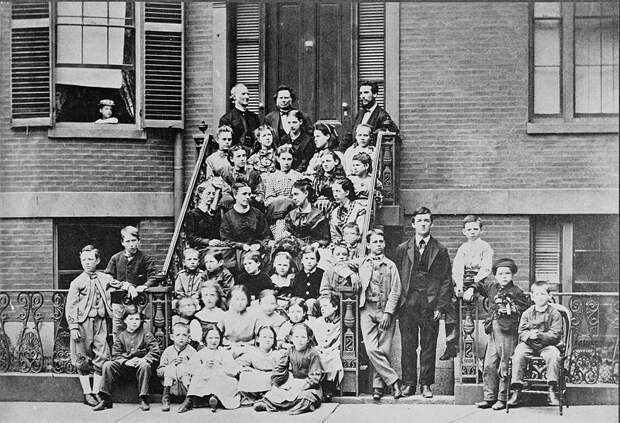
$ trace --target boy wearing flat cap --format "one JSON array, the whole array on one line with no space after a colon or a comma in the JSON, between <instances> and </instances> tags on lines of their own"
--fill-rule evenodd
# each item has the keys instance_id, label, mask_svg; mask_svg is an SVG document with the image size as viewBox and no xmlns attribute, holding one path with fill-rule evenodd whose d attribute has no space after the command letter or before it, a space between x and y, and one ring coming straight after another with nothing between
<instances>
[{"instance_id":1,"label":"boy wearing flat cap","mask_svg":"<svg viewBox=\"0 0 620 423\"><path fill-rule=\"evenodd\" d=\"M479 408L491 408L495 410L500 410L506 407L508 387L506 378L509 359L513 353L518 341L518 329L521 313L529 307L529 301L521 289L513 284L513 277L517 272L517 266L511 258L503 258L493 262L492 271L496 281L482 281L473 284L473 288L476 293L488 298L490 303L488 316L484 323L485 332L489 335L484 361L483 382L484 400L475 404Z\"/></svg>"},{"instance_id":2,"label":"boy wearing flat cap","mask_svg":"<svg viewBox=\"0 0 620 423\"><path fill-rule=\"evenodd\" d=\"M118 123L118 119L115 117L113 117L113 108L115 105L114 101L109 99L102 99L99 103L99 110L101 118L95 121L95 123L116 124Z\"/></svg>"}]
</instances>

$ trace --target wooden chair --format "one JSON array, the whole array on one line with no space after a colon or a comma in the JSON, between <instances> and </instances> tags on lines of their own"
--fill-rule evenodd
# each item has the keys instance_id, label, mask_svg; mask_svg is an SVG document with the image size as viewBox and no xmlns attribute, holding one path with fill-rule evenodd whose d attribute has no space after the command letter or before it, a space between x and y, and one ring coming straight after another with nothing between
<instances>
[{"instance_id":1,"label":"wooden chair","mask_svg":"<svg viewBox=\"0 0 620 423\"><path fill-rule=\"evenodd\" d=\"M566 382L569 372L572 346L571 314L568 308L560 304L554 303L549 304L558 310L562 317L563 325L562 329L561 340L557 347L561 353L560 360L560 369L557 388L559 401L559 414L563 416L563 407L569 408L566 392ZM545 360L541 357L537 356L527 359L524 382L522 389L522 393L547 394L548 390L548 384L546 380L546 365ZM512 357L509 361L508 374L507 373L508 382L508 400L511 396L511 390L510 382L512 379ZM508 413L510 407L507 401L506 408L506 413Z\"/></svg>"}]
</instances>

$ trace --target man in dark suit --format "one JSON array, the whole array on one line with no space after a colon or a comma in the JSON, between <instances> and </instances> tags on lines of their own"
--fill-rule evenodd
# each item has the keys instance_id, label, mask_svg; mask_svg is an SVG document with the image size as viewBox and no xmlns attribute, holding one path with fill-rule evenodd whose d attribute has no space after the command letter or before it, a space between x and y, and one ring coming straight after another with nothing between
<instances>
[{"instance_id":1,"label":"man in dark suit","mask_svg":"<svg viewBox=\"0 0 620 423\"><path fill-rule=\"evenodd\" d=\"M264 124L268 125L276 131L277 137L274 141L275 145L280 145L280 140L291 131L288 123L287 116L288 112L293 109L293 104L296 100L296 95L292 88L286 85L280 85L274 95L274 99L276 103L276 110L273 111L267 114L264 119ZM310 123L311 122L303 121L301 130L305 133L312 133L312 127Z\"/></svg>"},{"instance_id":2,"label":"man in dark suit","mask_svg":"<svg viewBox=\"0 0 620 423\"><path fill-rule=\"evenodd\" d=\"M231 90L231 99L234 103L234 107L220 118L219 125L220 127L224 125L230 126L233 130L233 136L232 145L243 145L249 152L254 146L255 138L254 131L260 124L258 115L248 109L249 99L249 92L245 85L240 83L234 86Z\"/></svg>"},{"instance_id":3,"label":"man in dark suit","mask_svg":"<svg viewBox=\"0 0 620 423\"><path fill-rule=\"evenodd\" d=\"M277 89L274 99L276 103L276 109L266 115L264 121L265 124L270 126L276 131L278 139L274 140L275 144L279 146L279 140L290 132L290 128L286 116L288 112L292 109L292 103L296 100L296 96L290 87L281 84Z\"/></svg>"},{"instance_id":4,"label":"man in dark suit","mask_svg":"<svg viewBox=\"0 0 620 423\"><path fill-rule=\"evenodd\" d=\"M420 207L413 213L412 226L415 231L414 237L398 246L395 261L399 269L402 286L401 299L405 299L399 311L399 323L402 340L402 378L404 385L403 394L414 395L417 384L417 349L419 344L421 348L420 355L420 371L419 380L424 398L429 398L433 396L431 388L435 377L435 362L437 338L441 313L451 300L453 288L451 277L451 265L447 249L429 234L434 220L431 211L425 207Z\"/></svg>"},{"instance_id":5,"label":"man in dark suit","mask_svg":"<svg viewBox=\"0 0 620 423\"><path fill-rule=\"evenodd\" d=\"M360 84L359 90L360 108L353 125L353 132L359 124L366 124L372 127L373 137L378 130L385 130L393 132L398 132L398 128L391 118L387 111L377 104L376 100L379 90L377 83L373 82L365 81ZM343 139L338 149L344 152L353 142L352 132L348 132Z\"/></svg>"}]
</instances>

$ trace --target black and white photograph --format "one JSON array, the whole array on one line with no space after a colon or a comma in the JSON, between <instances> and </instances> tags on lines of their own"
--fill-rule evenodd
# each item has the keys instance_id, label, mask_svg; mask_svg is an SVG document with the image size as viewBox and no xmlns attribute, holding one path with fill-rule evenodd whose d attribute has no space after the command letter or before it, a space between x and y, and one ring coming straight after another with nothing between
<instances>
[{"instance_id":1,"label":"black and white photograph","mask_svg":"<svg viewBox=\"0 0 620 423\"><path fill-rule=\"evenodd\" d=\"M124 1L0 0L0 395L0 421L10 423L119 422L415 422L450 423L618 422L620 357L619 108L620 3L616 0L553 1L203 0Z\"/></svg>"}]
</instances>

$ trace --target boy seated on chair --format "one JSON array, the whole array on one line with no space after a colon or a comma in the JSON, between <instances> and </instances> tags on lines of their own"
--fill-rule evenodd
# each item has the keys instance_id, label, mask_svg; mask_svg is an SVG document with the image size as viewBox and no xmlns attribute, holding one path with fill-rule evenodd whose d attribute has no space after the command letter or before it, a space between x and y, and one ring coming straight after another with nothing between
<instances>
[{"instance_id":1,"label":"boy seated on chair","mask_svg":"<svg viewBox=\"0 0 620 423\"><path fill-rule=\"evenodd\" d=\"M511 384L514 390L508 404L514 406L520 404L520 396L525 374L527 358L538 356L545 360L547 369L546 374L547 381L549 385L548 400L549 405L560 405L557 393L558 379L560 372L560 352L557 347L561 339L562 329L562 317L559 311L549 303L550 299L548 283L543 281L537 281L531 287L531 299L535 303L522 314L519 326L519 343L515 349L512 359L513 363L513 370Z\"/></svg>"}]
</instances>

